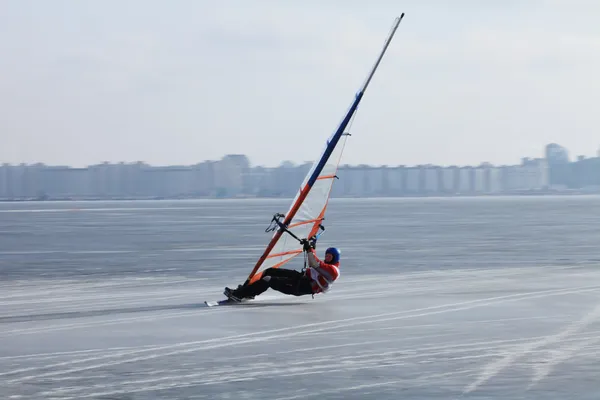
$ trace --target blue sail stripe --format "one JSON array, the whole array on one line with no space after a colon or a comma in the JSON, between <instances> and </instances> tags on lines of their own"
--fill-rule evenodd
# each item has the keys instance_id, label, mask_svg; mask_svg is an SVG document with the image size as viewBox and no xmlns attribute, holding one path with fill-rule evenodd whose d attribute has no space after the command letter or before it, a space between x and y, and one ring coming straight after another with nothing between
<instances>
[{"instance_id":1,"label":"blue sail stripe","mask_svg":"<svg viewBox=\"0 0 600 400\"><path fill-rule=\"evenodd\" d=\"M363 96L363 92L358 92L355 99L341 123L335 133L330 140L324 153L308 181L307 184L311 188L315 182L325 166L328 160L340 139L357 108Z\"/></svg>"}]
</instances>

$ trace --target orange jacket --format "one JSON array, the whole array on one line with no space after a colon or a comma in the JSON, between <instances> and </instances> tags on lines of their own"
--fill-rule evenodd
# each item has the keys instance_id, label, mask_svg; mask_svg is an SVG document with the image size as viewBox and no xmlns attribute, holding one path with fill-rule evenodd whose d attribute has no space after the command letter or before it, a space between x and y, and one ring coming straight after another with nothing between
<instances>
[{"instance_id":1,"label":"orange jacket","mask_svg":"<svg viewBox=\"0 0 600 400\"><path fill-rule=\"evenodd\" d=\"M337 278L340 276L339 263L329 264L321 260L317 257L314 249L310 249L312 250L307 254L309 267L306 271L307 276L312 279L313 292L316 293L326 292Z\"/></svg>"}]
</instances>

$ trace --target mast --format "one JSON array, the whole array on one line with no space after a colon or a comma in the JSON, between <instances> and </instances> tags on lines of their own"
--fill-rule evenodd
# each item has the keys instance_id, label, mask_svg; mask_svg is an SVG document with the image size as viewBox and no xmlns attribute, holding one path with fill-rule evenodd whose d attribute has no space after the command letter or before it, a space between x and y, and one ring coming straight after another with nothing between
<instances>
[{"instance_id":1,"label":"mast","mask_svg":"<svg viewBox=\"0 0 600 400\"><path fill-rule=\"evenodd\" d=\"M389 34L385 41L384 46L376 61L371 70L361 89L361 92L365 92L381 61L400 23L404 16L404 13L402 13L401 16L396 18Z\"/></svg>"}]
</instances>

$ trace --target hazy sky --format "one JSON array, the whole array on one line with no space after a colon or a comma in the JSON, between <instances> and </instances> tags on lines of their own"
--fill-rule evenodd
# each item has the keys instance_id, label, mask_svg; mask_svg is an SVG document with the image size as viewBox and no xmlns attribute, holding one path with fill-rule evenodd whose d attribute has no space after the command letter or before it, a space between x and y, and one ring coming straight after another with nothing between
<instances>
[{"instance_id":1,"label":"hazy sky","mask_svg":"<svg viewBox=\"0 0 600 400\"><path fill-rule=\"evenodd\" d=\"M247 153L253 164L278 165L282 160L313 161L340 120L380 50L396 16L407 13L357 113L342 162L353 164L473 164L488 160L495 164L518 163L521 156L541 156L544 144L555 141L569 148L571 154L595 155L600 138L600 1L500 0L491 1L385 0L224 0L54 1L0 0L0 162L41 162L79 166L105 161L144 161L156 165L193 163L231 153Z\"/></svg>"}]
</instances>

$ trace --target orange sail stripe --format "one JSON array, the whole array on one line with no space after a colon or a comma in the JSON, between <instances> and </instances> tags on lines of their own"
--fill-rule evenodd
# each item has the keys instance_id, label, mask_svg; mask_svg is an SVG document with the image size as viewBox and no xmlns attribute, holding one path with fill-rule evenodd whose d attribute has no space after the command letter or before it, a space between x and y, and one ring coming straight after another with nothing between
<instances>
[{"instance_id":1,"label":"orange sail stripe","mask_svg":"<svg viewBox=\"0 0 600 400\"><path fill-rule=\"evenodd\" d=\"M302 250L293 250L291 251L283 252L271 254L266 257L269 258L284 256L287 255L298 254L302 252Z\"/></svg>"},{"instance_id":2,"label":"orange sail stripe","mask_svg":"<svg viewBox=\"0 0 600 400\"><path fill-rule=\"evenodd\" d=\"M317 219L318 221L322 221L324 218L325 213L330 199L331 189L332 191L333 181L332 184L329 189L325 204L319 215ZM312 229L308 237L312 237L317 234L319 228L318 224L315 224ZM345 146L345 142L346 141L342 142L342 151L339 156L338 160L336 164L336 173L339 166L344 148ZM335 178L336 175L328 175L323 177L323 178L330 177Z\"/></svg>"},{"instance_id":3,"label":"orange sail stripe","mask_svg":"<svg viewBox=\"0 0 600 400\"><path fill-rule=\"evenodd\" d=\"M249 279L248 284L251 284L258 280L262 278L263 272L264 271L262 271L253 275L252 278Z\"/></svg>"},{"instance_id":4,"label":"orange sail stripe","mask_svg":"<svg viewBox=\"0 0 600 400\"><path fill-rule=\"evenodd\" d=\"M336 175L326 175L322 176L320 176L316 179L318 180L327 179L332 179L336 177Z\"/></svg>"},{"instance_id":5,"label":"orange sail stripe","mask_svg":"<svg viewBox=\"0 0 600 400\"><path fill-rule=\"evenodd\" d=\"M259 259L250 274L248 280L252 279L275 245L283 233L284 231L278 230L263 253L263 254ZM289 224L297 212L300 206L310 191L310 187L306 184L301 190L298 197L283 222L285 226L285 224Z\"/></svg>"},{"instance_id":6,"label":"orange sail stripe","mask_svg":"<svg viewBox=\"0 0 600 400\"><path fill-rule=\"evenodd\" d=\"M269 243L269 244L257 262L255 266L251 272L248 278L248 279L251 283L254 280L250 281L250 280L255 274L264 261L267 257L270 251L272 250L276 243L282 235L283 231L279 230L275 233L275 235L274 236Z\"/></svg>"},{"instance_id":7,"label":"orange sail stripe","mask_svg":"<svg viewBox=\"0 0 600 400\"><path fill-rule=\"evenodd\" d=\"M288 229L302 225L319 222L323 220L323 219L324 218L320 217L316 219L315 219L297 222L289 225L288 228Z\"/></svg>"},{"instance_id":8,"label":"orange sail stripe","mask_svg":"<svg viewBox=\"0 0 600 400\"><path fill-rule=\"evenodd\" d=\"M319 228L318 224L315 224L312 229L309 235L309 237L312 237L317 234ZM325 206L319 215L319 219L318 217L317 221L322 221L326 210L327 204L327 202Z\"/></svg>"},{"instance_id":9,"label":"orange sail stripe","mask_svg":"<svg viewBox=\"0 0 600 400\"><path fill-rule=\"evenodd\" d=\"M252 277L249 281L250 284L253 283L258 280L261 279L262 276L264 271L261 271L252 276ZM292 259L294 257L291 257L278 263L271 267L272 268L278 268L280 267Z\"/></svg>"}]
</instances>

